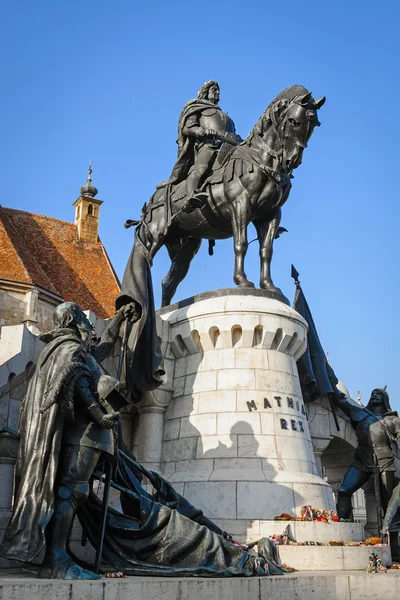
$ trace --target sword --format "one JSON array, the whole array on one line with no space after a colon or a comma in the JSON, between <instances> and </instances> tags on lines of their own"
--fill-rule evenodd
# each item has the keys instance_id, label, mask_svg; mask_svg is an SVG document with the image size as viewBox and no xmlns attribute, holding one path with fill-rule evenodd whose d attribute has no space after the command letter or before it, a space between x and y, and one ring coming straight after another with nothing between
<instances>
[{"instance_id":1,"label":"sword","mask_svg":"<svg viewBox=\"0 0 400 600\"><path fill-rule=\"evenodd\" d=\"M100 533L98 545L96 552L95 565L95 573L98 574L99 572L100 564L102 556L107 516L108 504L112 479L113 473L113 466L111 458L107 461L105 485L102 500L102 504Z\"/></svg>"},{"instance_id":2,"label":"sword","mask_svg":"<svg viewBox=\"0 0 400 600\"><path fill-rule=\"evenodd\" d=\"M95 561L95 573L98 574L102 555L107 518L108 504L112 480L113 474L113 467L112 458L107 461L105 484L102 501L102 507L100 523L100 533ZM123 336L122 340L117 373L117 378L120 382L124 360L128 335L128 319L125 323ZM100 402L105 410L110 413L114 413L116 419L119 420L119 413L115 412L105 398L99 398Z\"/></svg>"}]
</instances>

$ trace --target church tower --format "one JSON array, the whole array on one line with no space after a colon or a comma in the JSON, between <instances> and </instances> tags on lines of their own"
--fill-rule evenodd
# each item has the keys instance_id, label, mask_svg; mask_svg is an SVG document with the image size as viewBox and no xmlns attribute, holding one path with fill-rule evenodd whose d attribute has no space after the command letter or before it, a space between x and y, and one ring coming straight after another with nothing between
<instances>
[{"instance_id":1,"label":"church tower","mask_svg":"<svg viewBox=\"0 0 400 600\"><path fill-rule=\"evenodd\" d=\"M91 162L90 160L87 182L80 189L80 197L75 201L73 205L75 208L75 224L77 227L79 240L95 244L98 242L98 233L99 215L100 207L103 201L94 198L98 192L97 188L92 183L91 175L92 173Z\"/></svg>"}]
</instances>

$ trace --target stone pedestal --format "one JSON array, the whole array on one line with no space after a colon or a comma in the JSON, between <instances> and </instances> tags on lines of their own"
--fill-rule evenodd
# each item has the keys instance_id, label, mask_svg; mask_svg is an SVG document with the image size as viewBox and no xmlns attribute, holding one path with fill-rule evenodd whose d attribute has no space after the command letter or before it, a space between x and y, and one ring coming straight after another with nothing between
<instances>
[{"instance_id":1,"label":"stone pedestal","mask_svg":"<svg viewBox=\"0 0 400 600\"><path fill-rule=\"evenodd\" d=\"M298 313L281 302L267 297L259 290L248 290L242 295L236 290L225 290L223 295L201 299L181 308L162 309L159 313L163 321L169 324L169 346L175 360L172 384L174 391L165 415L162 467L164 474L185 497L229 531L240 520L244 534L257 534L261 520L268 520L283 512L298 516L304 504L330 509L335 507L331 489L318 474L295 361L305 352L307 324Z\"/></svg>"}]
</instances>

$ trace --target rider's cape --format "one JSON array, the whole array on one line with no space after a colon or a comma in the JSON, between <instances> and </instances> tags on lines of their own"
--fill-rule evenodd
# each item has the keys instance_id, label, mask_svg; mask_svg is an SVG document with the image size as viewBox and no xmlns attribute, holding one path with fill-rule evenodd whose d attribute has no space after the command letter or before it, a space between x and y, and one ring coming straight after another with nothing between
<instances>
[{"instance_id":1,"label":"rider's cape","mask_svg":"<svg viewBox=\"0 0 400 600\"><path fill-rule=\"evenodd\" d=\"M140 307L141 315L138 321L129 326L129 332L125 349L124 368L121 379L125 387L125 393L132 404L140 400L146 392L154 390L161 385L165 372L163 364L163 358L158 342L152 282L150 269L152 261L149 253L142 242L136 229L135 236L135 242L123 276L120 293L116 300L116 309L133 301Z\"/></svg>"},{"instance_id":2,"label":"rider's cape","mask_svg":"<svg viewBox=\"0 0 400 600\"><path fill-rule=\"evenodd\" d=\"M83 361L84 351L79 336L69 329L58 329L41 337L47 344L40 354L35 372L30 381L27 392L22 403L20 414L20 441L15 473L15 497L13 513L0 548L0 555L7 558L22 561L32 561L41 551L45 544L45 528L53 514L54 502L54 483L57 470L65 419L73 415L73 394L76 381L83 374L92 375Z\"/></svg>"},{"instance_id":3,"label":"rider's cape","mask_svg":"<svg viewBox=\"0 0 400 600\"><path fill-rule=\"evenodd\" d=\"M191 117L202 113L207 108L211 107L218 110L221 110L219 106L205 99L194 99L187 102L181 113L178 124L178 137L177 141L178 147L178 157L171 174L170 178L157 186L159 188L171 184L176 184L184 180L187 176L189 170L194 163L195 159L195 141L192 137L184 136L183 130L187 120Z\"/></svg>"}]
</instances>

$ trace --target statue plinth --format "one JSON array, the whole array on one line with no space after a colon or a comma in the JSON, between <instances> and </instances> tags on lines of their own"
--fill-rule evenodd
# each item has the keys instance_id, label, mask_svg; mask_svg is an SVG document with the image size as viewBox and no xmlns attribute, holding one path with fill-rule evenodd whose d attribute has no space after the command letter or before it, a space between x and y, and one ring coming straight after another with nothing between
<instances>
[{"instance_id":1,"label":"statue plinth","mask_svg":"<svg viewBox=\"0 0 400 600\"><path fill-rule=\"evenodd\" d=\"M159 332L164 343L168 341L166 352L170 384L173 393L165 414L161 462L162 473L185 497L228 530L233 521L251 522L272 519L283 512L298 516L302 505L308 504L327 509L334 508L334 498L330 487L318 475L305 408L301 393L296 364L306 347L307 324L299 314L284 303L269 297L260 290L247 290L242 295L235 289L210 293L191 303L182 303L157 311L163 322Z\"/></svg>"}]
</instances>

